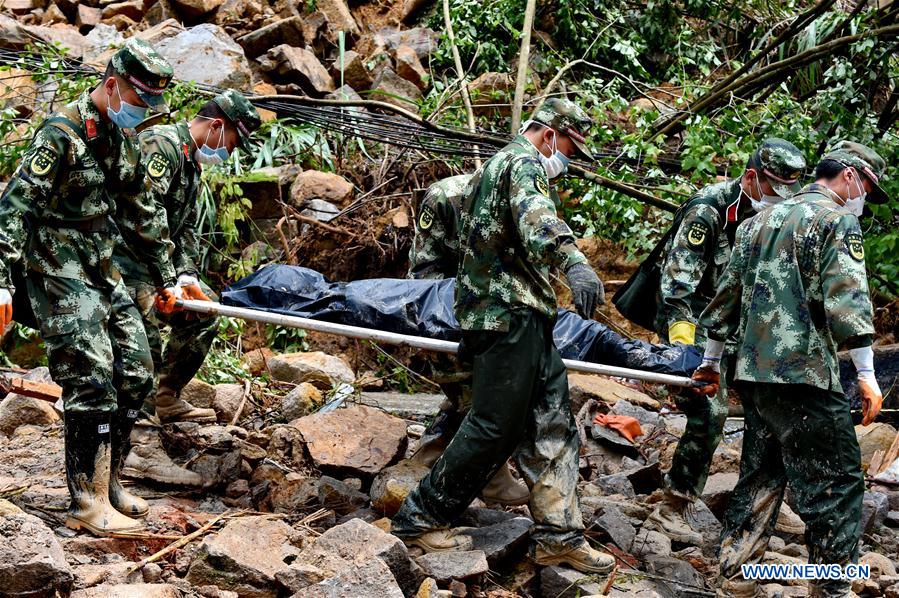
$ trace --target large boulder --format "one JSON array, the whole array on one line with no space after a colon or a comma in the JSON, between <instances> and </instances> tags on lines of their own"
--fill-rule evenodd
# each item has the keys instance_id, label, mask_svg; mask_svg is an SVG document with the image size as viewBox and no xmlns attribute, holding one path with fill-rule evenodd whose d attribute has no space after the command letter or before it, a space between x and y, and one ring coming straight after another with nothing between
<instances>
[{"instance_id":1,"label":"large boulder","mask_svg":"<svg viewBox=\"0 0 899 598\"><path fill-rule=\"evenodd\" d=\"M345 84L357 91L366 90L370 88L373 82L373 76L366 63L366 58L354 50L349 50L344 53L343 71L343 80ZM340 64L339 59L334 62L332 71L336 80L340 80Z\"/></svg>"},{"instance_id":2,"label":"large boulder","mask_svg":"<svg viewBox=\"0 0 899 598\"><path fill-rule=\"evenodd\" d=\"M397 48L395 53L396 61L396 74L412 83L422 90L426 89L429 79L429 75L423 66L417 55L413 49L406 45L402 45Z\"/></svg>"},{"instance_id":3,"label":"large boulder","mask_svg":"<svg viewBox=\"0 0 899 598\"><path fill-rule=\"evenodd\" d=\"M196 407L207 408L212 408L216 397L216 390L214 386L195 377L183 388L180 395L182 399L190 403Z\"/></svg>"},{"instance_id":4,"label":"large boulder","mask_svg":"<svg viewBox=\"0 0 899 598\"><path fill-rule=\"evenodd\" d=\"M267 55L259 61L262 69L292 83L296 83L308 94L322 96L335 90L334 82L327 69L323 66L314 53L304 48L282 44L268 50Z\"/></svg>"},{"instance_id":5,"label":"large boulder","mask_svg":"<svg viewBox=\"0 0 899 598\"><path fill-rule=\"evenodd\" d=\"M513 85L512 77L508 73L487 72L480 75L469 84L469 89L471 96L474 111L479 114L496 111L504 115L510 113L510 108L503 105Z\"/></svg>"},{"instance_id":6,"label":"large boulder","mask_svg":"<svg viewBox=\"0 0 899 598\"><path fill-rule=\"evenodd\" d=\"M242 48L220 27L207 23L184 30L173 37L160 40L155 45L158 52L170 62L178 79L222 87L243 90L249 89L252 77L249 63Z\"/></svg>"},{"instance_id":7,"label":"large boulder","mask_svg":"<svg viewBox=\"0 0 899 598\"><path fill-rule=\"evenodd\" d=\"M278 355L271 358L268 362L269 369L274 380L298 384L304 382L309 382L325 390L342 383L354 383L355 375L347 363L340 358L320 352L299 352Z\"/></svg>"},{"instance_id":8,"label":"large boulder","mask_svg":"<svg viewBox=\"0 0 899 598\"><path fill-rule=\"evenodd\" d=\"M294 47L301 47L304 43L303 20L298 16L292 16L275 22L250 32L238 38L237 42L243 47L247 55L254 58L263 54L270 48L284 44Z\"/></svg>"},{"instance_id":9,"label":"large boulder","mask_svg":"<svg viewBox=\"0 0 899 598\"><path fill-rule=\"evenodd\" d=\"M295 420L290 425L299 429L306 443L306 447L316 466L321 470L338 474L369 478L400 458L405 451L407 443L406 424L402 419L388 415L377 409L364 406L355 406L323 413L318 413Z\"/></svg>"},{"instance_id":10,"label":"large boulder","mask_svg":"<svg viewBox=\"0 0 899 598\"><path fill-rule=\"evenodd\" d=\"M196 18L204 15L214 10L223 4L224 0L173 0L180 12L189 17Z\"/></svg>"},{"instance_id":11,"label":"large boulder","mask_svg":"<svg viewBox=\"0 0 899 598\"><path fill-rule=\"evenodd\" d=\"M329 39L336 40L338 32L342 31L352 36L358 36L360 32L359 27L349 9L345 0L316 0L315 4L316 10L324 15L327 25Z\"/></svg>"},{"instance_id":12,"label":"large boulder","mask_svg":"<svg viewBox=\"0 0 899 598\"><path fill-rule=\"evenodd\" d=\"M115 27L107 24L100 24L93 28L85 37L90 46L84 50L82 59L87 62L94 62L96 63L107 62L114 52L116 48L120 47L124 44L125 38Z\"/></svg>"},{"instance_id":13,"label":"large boulder","mask_svg":"<svg viewBox=\"0 0 899 598\"><path fill-rule=\"evenodd\" d=\"M219 532L204 539L188 571L186 580L195 586L212 585L237 592L242 598L275 598L278 594L278 587L274 576L288 567L285 561L296 557L301 551L294 544L302 541L296 531L282 521L271 520L260 516L239 518L230 522Z\"/></svg>"},{"instance_id":14,"label":"large boulder","mask_svg":"<svg viewBox=\"0 0 899 598\"><path fill-rule=\"evenodd\" d=\"M422 97L421 90L412 83L396 74L391 68L383 68L377 75L372 84L370 97L375 100L385 102L418 114L418 107L417 103Z\"/></svg>"},{"instance_id":15,"label":"large boulder","mask_svg":"<svg viewBox=\"0 0 899 598\"><path fill-rule=\"evenodd\" d=\"M361 561L357 566L344 568L335 576L308 587L302 589L295 593L292 598L345 598L356 597L403 598L404 594L393 576L389 567L379 558L371 558L365 561Z\"/></svg>"},{"instance_id":16,"label":"large boulder","mask_svg":"<svg viewBox=\"0 0 899 598\"><path fill-rule=\"evenodd\" d=\"M370 491L372 507L389 517L394 516L411 490L415 488L423 477L428 474L430 468L416 460L406 459L381 471L373 480Z\"/></svg>"},{"instance_id":17,"label":"large boulder","mask_svg":"<svg viewBox=\"0 0 899 598\"><path fill-rule=\"evenodd\" d=\"M396 50L400 46L404 45L413 49L418 57L423 63L427 63L431 54L437 49L439 41L439 36L433 29L420 27L418 28L386 32L380 36L387 47L392 50Z\"/></svg>"},{"instance_id":18,"label":"large boulder","mask_svg":"<svg viewBox=\"0 0 899 598\"><path fill-rule=\"evenodd\" d=\"M26 425L45 425L54 423L60 419L59 415L54 409L51 403L22 395L10 393L0 403L0 434L12 435L19 426ZM26 374L23 378L31 381L48 383L52 381L47 367L38 367Z\"/></svg>"},{"instance_id":19,"label":"large boulder","mask_svg":"<svg viewBox=\"0 0 899 598\"><path fill-rule=\"evenodd\" d=\"M333 203L342 207L352 200L354 193L354 185L338 174L311 170L307 170L298 175L291 186L290 195L290 202L294 207L305 208L307 202L313 199L318 199Z\"/></svg>"},{"instance_id":20,"label":"large boulder","mask_svg":"<svg viewBox=\"0 0 899 598\"><path fill-rule=\"evenodd\" d=\"M10 502L0 499L0 596L27 596L37 598L51 598L58 593L66 596L73 586L74 577L61 546L52 531L39 519L22 511Z\"/></svg>"}]
</instances>

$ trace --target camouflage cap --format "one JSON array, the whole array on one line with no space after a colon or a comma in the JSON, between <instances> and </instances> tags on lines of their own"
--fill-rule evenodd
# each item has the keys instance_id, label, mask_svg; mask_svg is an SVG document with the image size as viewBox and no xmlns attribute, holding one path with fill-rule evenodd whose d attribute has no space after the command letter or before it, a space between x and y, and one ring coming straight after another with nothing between
<instances>
[{"instance_id":1,"label":"camouflage cap","mask_svg":"<svg viewBox=\"0 0 899 598\"><path fill-rule=\"evenodd\" d=\"M593 124L592 120L583 109L570 100L561 98L550 98L531 115L531 120L541 123L569 137L582 155L592 161L593 157L586 143L586 138Z\"/></svg>"},{"instance_id":2,"label":"camouflage cap","mask_svg":"<svg viewBox=\"0 0 899 598\"><path fill-rule=\"evenodd\" d=\"M867 197L867 201L876 204L882 204L887 202L889 198L879 184L885 178L886 161L872 149L864 145L855 142L844 140L836 144L822 159L833 160L854 168L866 176L872 184L872 190Z\"/></svg>"},{"instance_id":3,"label":"camouflage cap","mask_svg":"<svg viewBox=\"0 0 899 598\"><path fill-rule=\"evenodd\" d=\"M261 124L261 117L256 109L242 93L232 89L228 89L216 96L213 100L222 110L237 130L239 147L246 147L251 135Z\"/></svg>"},{"instance_id":4,"label":"camouflage cap","mask_svg":"<svg viewBox=\"0 0 899 598\"><path fill-rule=\"evenodd\" d=\"M801 151L794 144L779 138L768 138L763 141L761 145L751 156L749 162L749 167L758 169L765 176L777 195L786 199L791 197L802 188L800 179L803 175L806 168L806 161Z\"/></svg>"},{"instance_id":5,"label":"camouflage cap","mask_svg":"<svg viewBox=\"0 0 899 598\"><path fill-rule=\"evenodd\" d=\"M173 68L150 44L145 41L132 37L127 40L124 46L113 55L111 63L116 72L131 85L143 102L155 112L168 112L168 108L163 99L162 94L165 89L173 78Z\"/></svg>"}]
</instances>

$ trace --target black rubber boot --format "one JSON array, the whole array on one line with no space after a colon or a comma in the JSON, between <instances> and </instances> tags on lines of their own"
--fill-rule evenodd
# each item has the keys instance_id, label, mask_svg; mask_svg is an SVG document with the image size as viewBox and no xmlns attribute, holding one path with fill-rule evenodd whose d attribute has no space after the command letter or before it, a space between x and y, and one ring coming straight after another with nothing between
<instances>
[{"instance_id":1,"label":"black rubber boot","mask_svg":"<svg viewBox=\"0 0 899 598\"><path fill-rule=\"evenodd\" d=\"M111 470L109 488L109 499L114 508L120 512L132 518L146 517L150 507L145 500L127 491L122 485L120 479L122 468L131 448L131 442L130 435L139 414L139 410L119 408L113 415L111 434Z\"/></svg>"}]
</instances>

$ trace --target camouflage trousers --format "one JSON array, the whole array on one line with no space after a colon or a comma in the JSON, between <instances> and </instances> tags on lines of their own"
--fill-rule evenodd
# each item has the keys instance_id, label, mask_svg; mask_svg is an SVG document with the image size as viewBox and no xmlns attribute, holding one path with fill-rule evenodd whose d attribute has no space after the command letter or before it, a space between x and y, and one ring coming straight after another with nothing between
<instances>
[{"instance_id":1,"label":"camouflage trousers","mask_svg":"<svg viewBox=\"0 0 899 598\"><path fill-rule=\"evenodd\" d=\"M170 392L177 396L184 387L196 374L202 366L217 334L217 319L213 317L205 317L189 312L177 312L168 315L157 312L154 305L156 291L154 286L140 280L126 279L128 291L139 309L148 340L153 362L157 376L157 386L160 391ZM202 290L210 299L217 301L218 297L202 280L200 284ZM170 326L168 341L164 345L161 332L162 326ZM150 399L150 405L155 397L155 393Z\"/></svg>"},{"instance_id":2,"label":"camouflage trousers","mask_svg":"<svg viewBox=\"0 0 899 598\"><path fill-rule=\"evenodd\" d=\"M464 331L459 359L472 367L472 405L447 448L415 490L409 494L393 521L392 530L396 535L409 537L449 526L457 519L507 459L514 454L520 471L531 492L529 508L535 523L531 535L532 540L550 550L574 546L582 540L583 527L577 495L579 439L570 404L566 369L553 343L551 321L531 310L513 313L508 332Z\"/></svg>"},{"instance_id":3,"label":"camouflage trousers","mask_svg":"<svg viewBox=\"0 0 899 598\"><path fill-rule=\"evenodd\" d=\"M728 413L728 386L732 384L733 370L733 356L725 355L721 362L721 383L718 393L713 397L701 397L686 393L675 396L676 405L687 417L687 424L676 448L671 467L665 478L666 485L669 489L681 494L693 497L701 495L707 479L714 454L721 440Z\"/></svg>"},{"instance_id":4,"label":"camouflage trousers","mask_svg":"<svg viewBox=\"0 0 899 598\"><path fill-rule=\"evenodd\" d=\"M779 511L786 485L790 483L795 509L806 525L806 544L809 550L809 563L846 564L857 563L864 481L860 465L860 451L851 419L849 402L844 394L804 385L738 383L745 412L745 428L739 479L730 499L724 522L719 562L722 578L740 578L740 565L761 562ZM847 596L850 582L821 580L815 584L818 596Z\"/></svg>"},{"instance_id":5,"label":"camouflage trousers","mask_svg":"<svg viewBox=\"0 0 899 598\"><path fill-rule=\"evenodd\" d=\"M51 376L62 388L65 412L96 413L113 413L118 409L137 410L153 390L153 365L147 339L139 313L121 280L112 288L90 286L79 280L44 275L31 271L27 277L27 287L32 309L45 345Z\"/></svg>"}]
</instances>

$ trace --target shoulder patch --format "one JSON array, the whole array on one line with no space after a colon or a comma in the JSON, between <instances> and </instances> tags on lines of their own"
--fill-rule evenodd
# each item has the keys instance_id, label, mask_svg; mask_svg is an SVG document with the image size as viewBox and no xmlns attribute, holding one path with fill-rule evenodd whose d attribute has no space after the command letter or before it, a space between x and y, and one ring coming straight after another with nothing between
<instances>
[{"instance_id":1,"label":"shoulder patch","mask_svg":"<svg viewBox=\"0 0 899 598\"><path fill-rule=\"evenodd\" d=\"M165 174L168 169L168 162L162 154L158 152L154 152L149 158L147 164L147 171L150 177L154 179L159 179Z\"/></svg>"},{"instance_id":2,"label":"shoulder patch","mask_svg":"<svg viewBox=\"0 0 899 598\"><path fill-rule=\"evenodd\" d=\"M58 154L51 148L47 146L42 146L36 151L29 164L29 170L32 175L40 177L44 176L49 173L59 158Z\"/></svg>"},{"instance_id":3,"label":"shoulder patch","mask_svg":"<svg viewBox=\"0 0 899 598\"><path fill-rule=\"evenodd\" d=\"M709 230L708 225L701 221L697 221L690 224L687 233L687 241L688 245L691 249L698 250L702 248L708 236Z\"/></svg>"},{"instance_id":4,"label":"shoulder patch","mask_svg":"<svg viewBox=\"0 0 899 598\"><path fill-rule=\"evenodd\" d=\"M534 178L534 184L537 191L542 194L548 196L549 194L548 183L545 174L537 173Z\"/></svg>"},{"instance_id":5,"label":"shoulder patch","mask_svg":"<svg viewBox=\"0 0 899 598\"><path fill-rule=\"evenodd\" d=\"M422 210L419 220L419 228L422 230L428 230L432 225L434 221L434 212L430 205L426 205Z\"/></svg>"},{"instance_id":6,"label":"shoulder patch","mask_svg":"<svg viewBox=\"0 0 899 598\"><path fill-rule=\"evenodd\" d=\"M859 262L863 261L865 256L865 251L864 249L862 235L857 232L851 232L846 235L845 240L849 255L855 260Z\"/></svg>"}]
</instances>

